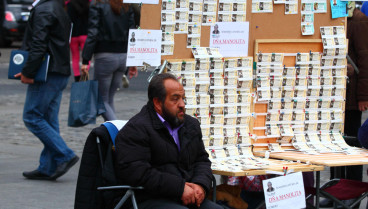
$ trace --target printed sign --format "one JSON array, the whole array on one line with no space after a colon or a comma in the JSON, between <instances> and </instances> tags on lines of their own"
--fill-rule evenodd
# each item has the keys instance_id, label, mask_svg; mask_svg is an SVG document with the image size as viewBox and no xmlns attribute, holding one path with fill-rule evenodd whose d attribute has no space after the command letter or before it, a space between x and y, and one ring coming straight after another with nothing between
<instances>
[{"instance_id":1,"label":"printed sign","mask_svg":"<svg viewBox=\"0 0 368 209\"><path fill-rule=\"evenodd\" d=\"M334 0L330 0L331 9L332 17L332 18L347 17L348 15L348 2L346 1Z\"/></svg>"},{"instance_id":2,"label":"printed sign","mask_svg":"<svg viewBox=\"0 0 368 209\"><path fill-rule=\"evenodd\" d=\"M127 57L127 66L143 66L143 62L144 62L152 66L159 66L161 61L161 52L162 30L153 30L131 29L129 32L128 48Z\"/></svg>"},{"instance_id":3,"label":"printed sign","mask_svg":"<svg viewBox=\"0 0 368 209\"><path fill-rule=\"evenodd\" d=\"M142 4L140 3L145 4L158 4L159 2L159 0L124 0L124 3L133 3Z\"/></svg>"},{"instance_id":4,"label":"printed sign","mask_svg":"<svg viewBox=\"0 0 368 209\"><path fill-rule=\"evenodd\" d=\"M249 22L218 22L211 26L210 45L211 48L219 48L220 53L224 57L235 57L248 56L248 51L249 29Z\"/></svg>"},{"instance_id":5,"label":"printed sign","mask_svg":"<svg viewBox=\"0 0 368 209\"><path fill-rule=\"evenodd\" d=\"M292 206L292 208L305 208L306 206L304 186L303 180L301 171L300 172L265 180L263 180L263 184L266 206L267 209L271 209L278 208L278 209L289 208Z\"/></svg>"}]
</instances>

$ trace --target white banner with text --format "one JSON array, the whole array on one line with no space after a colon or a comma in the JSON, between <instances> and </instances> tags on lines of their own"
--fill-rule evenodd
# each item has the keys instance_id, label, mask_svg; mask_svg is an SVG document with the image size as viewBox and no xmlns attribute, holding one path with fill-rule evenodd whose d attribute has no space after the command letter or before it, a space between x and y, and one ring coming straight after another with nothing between
<instances>
[{"instance_id":1,"label":"white banner with text","mask_svg":"<svg viewBox=\"0 0 368 209\"><path fill-rule=\"evenodd\" d=\"M267 209L278 209L293 208L297 209L306 207L305 195L303 179L301 172L297 172L289 175L263 180L263 184L266 206Z\"/></svg>"},{"instance_id":2,"label":"white banner with text","mask_svg":"<svg viewBox=\"0 0 368 209\"><path fill-rule=\"evenodd\" d=\"M248 56L249 29L249 22L217 22L211 26L210 41L210 48L219 48L220 54L224 57L241 57Z\"/></svg>"},{"instance_id":3,"label":"white banner with text","mask_svg":"<svg viewBox=\"0 0 368 209\"><path fill-rule=\"evenodd\" d=\"M128 48L127 57L127 61L126 66L143 66L143 62L155 67L160 65L161 59L161 46L162 30L152 30L134 29L130 29L129 33Z\"/></svg>"}]
</instances>

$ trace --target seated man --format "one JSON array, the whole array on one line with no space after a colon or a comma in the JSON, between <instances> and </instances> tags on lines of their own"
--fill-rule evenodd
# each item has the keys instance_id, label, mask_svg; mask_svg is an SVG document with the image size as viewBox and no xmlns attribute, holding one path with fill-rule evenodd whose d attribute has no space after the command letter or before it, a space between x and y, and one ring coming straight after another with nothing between
<instances>
[{"instance_id":1,"label":"seated man","mask_svg":"<svg viewBox=\"0 0 368 209\"><path fill-rule=\"evenodd\" d=\"M185 106L184 102L185 92L182 85L178 81L172 74L160 74L152 78L148 88L148 96L149 100L139 113L129 120L129 121L119 133L116 139L116 155L117 173L120 183L135 186L144 186L144 190L136 192L136 198L140 209L155 209L159 208L166 209L184 209L189 208L212 209L220 209L222 207L204 198L209 191L211 183L212 174L210 162L202 140L202 135L199 123L195 118L185 114Z\"/></svg>"}]
</instances>

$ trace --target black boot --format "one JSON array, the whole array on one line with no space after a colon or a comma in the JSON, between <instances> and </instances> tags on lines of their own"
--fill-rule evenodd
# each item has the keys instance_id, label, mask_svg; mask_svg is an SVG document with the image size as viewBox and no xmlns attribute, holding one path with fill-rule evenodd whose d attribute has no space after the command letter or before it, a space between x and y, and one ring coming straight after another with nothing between
<instances>
[{"instance_id":1,"label":"black boot","mask_svg":"<svg viewBox=\"0 0 368 209\"><path fill-rule=\"evenodd\" d=\"M82 76L78 75L80 76L74 76L75 82L79 82L80 81L80 77Z\"/></svg>"}]
</instances>

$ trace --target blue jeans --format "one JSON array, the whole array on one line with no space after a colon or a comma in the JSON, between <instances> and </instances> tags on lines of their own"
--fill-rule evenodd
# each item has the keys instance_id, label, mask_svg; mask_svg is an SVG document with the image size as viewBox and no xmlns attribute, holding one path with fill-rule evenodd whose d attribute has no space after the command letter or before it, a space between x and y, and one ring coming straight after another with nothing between
<instances>
[{"instance_id":1,"label":"blue jeans","mask_svg":"<svg viewBox=\"0 0 368 209\"><path fill-rule=\"evenodd\" d=\"M69 148L67 146L59 133L59 128L58 115L63 91L67 85L69 76L66 76L53 74L49 74L46 83L36 83L28 85L25 103L24 105L23 120L27 129L37 136L44 145L44 148L41 153L40 160L40 164L37 170L47 175L52 175L55 171L57 166L69 160L75 156L74 152Z\"/></svg>"},{"instance_id":2,"label":"blue jeans","mask_svg":"<svg viewBox=\"0 0 368 209\"><path fill-rule=\"evenodd\" d=\"M98 80L98 85L99 93L103 100L105 106L106 112L102 114L103 118L107 121L119 119L116 117L114 105L114 96L116 92L122 85L122 77L126 70L126 63L127 53L97 53L94 58L95 62L94 80Z\"/></svg>"},{"instance_id":3,"label":"blue jeans","mask_svg":"<svg viewBox=\"0 0 368 209\"><path fill-rule=\"evenodd\" d=\"M166 199L152 199L148 200L138 204L138 208L141 209L189 209L193 208L204 209L223 209L223 207L207 199L204 200L199 208L195 206L191 207L189 207L182 205L179 203L178 202Z\"/></svg>"}]
</instances>

